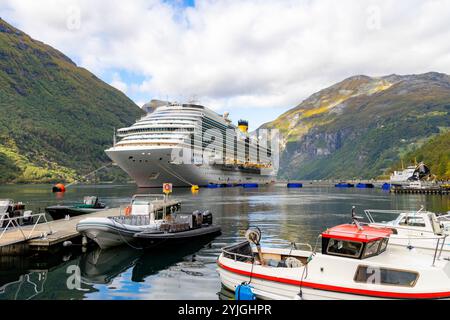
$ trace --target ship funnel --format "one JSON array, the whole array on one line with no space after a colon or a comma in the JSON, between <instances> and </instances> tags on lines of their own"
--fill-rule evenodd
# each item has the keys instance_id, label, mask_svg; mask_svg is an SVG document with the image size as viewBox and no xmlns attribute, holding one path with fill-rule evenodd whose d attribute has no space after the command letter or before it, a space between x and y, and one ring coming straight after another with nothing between
<instances>
[{"instance_id":1,"label":"ship funnel","mask_svg":"<svg viewBox=\"0 0 450 320\"><path fill-rule=\"evenodd\" d=\"M248 121L246 120L239 120L238 123L238 127L241 132L246 133L248 132Z\"/></svg>"}]
</instances>

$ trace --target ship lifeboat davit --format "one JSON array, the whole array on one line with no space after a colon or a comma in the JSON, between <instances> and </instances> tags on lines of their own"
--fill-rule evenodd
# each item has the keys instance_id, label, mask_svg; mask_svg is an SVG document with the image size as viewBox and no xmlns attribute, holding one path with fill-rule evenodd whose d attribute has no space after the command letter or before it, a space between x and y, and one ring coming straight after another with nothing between
<instances>
[{"instance_id":1,"label":"ship lifeboat davit","mask_svg":"<svg viewBox=\"0 0 450 320\"><path fill-rule=\"evenodd\" d=\"M52 192L65 192L66 190L65 186L63 185L65 184L59 183L55 185L52 188Z\"/></svg>"}]
</instances>

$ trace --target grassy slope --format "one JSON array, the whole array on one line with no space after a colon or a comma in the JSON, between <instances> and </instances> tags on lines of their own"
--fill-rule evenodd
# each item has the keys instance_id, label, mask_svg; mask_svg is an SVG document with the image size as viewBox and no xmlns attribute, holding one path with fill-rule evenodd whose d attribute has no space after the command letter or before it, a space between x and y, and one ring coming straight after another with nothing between
<instances>
[{"instance_id":1,"label":"grassy slope","mask_svg":"<svg viewBox=\"0 0 450 320\"><path fill-rule=\"evenodd\" d=\"M404 165L408 165L411 163L423 161L430 166L431 172L435 174L439 179L450 180L450 131L446 131L446 132L436 135L425 141L418 147L408 152L401 157ZM401 162L397 162L392 168L392 170L401 168Z\"/></svg>"},{"instance_id":2,"label":"grassy slope","mask_svg":"<svg viewBox=\"0 0 450 320\"><path fill-rule=\"evenodd\" d=\"M103 82L86 70L78 67L60 52L31 38L0 19L0 109L2 113L0 120L0 182L45 182L63 179L70 180L80 174L89 172L108 160L103 150L111 144L113 129L132 124L141 113L140 109L122 93Z\"/></svg>"}]
</instances>

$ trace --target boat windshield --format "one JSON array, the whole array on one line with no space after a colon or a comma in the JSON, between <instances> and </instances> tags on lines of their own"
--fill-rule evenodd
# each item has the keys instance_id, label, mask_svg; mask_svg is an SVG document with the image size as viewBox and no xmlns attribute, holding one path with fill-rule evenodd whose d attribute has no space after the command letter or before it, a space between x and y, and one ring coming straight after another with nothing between
<instances>
[{"instance_id":1,"label":"boat windshield","mask_svg":"<svg viewBox=\"0 0 450 320\"><path fill-rule=\"evenodd\" d=\"M360 242L345 241L336 239L330 239L329 243L328 244L327 253L331 255L335 255L342 256L358 258L360 256L362 248L363 248L363 244Z\"/></svg>"}]
</instances>

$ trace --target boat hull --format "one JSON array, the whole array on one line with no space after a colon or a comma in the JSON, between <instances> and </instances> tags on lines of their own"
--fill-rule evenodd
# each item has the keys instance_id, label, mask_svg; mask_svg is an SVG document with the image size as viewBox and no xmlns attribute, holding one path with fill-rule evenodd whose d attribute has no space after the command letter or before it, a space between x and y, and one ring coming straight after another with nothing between
<instances>
[{"instance_id":1,"label":"boat hull","mask_svg":"<svg viewBox=\"0 0 450 320\"><path fill-rule=\"evenodd\" d=\"M136 240L134 237L135 234L141 232L145 229L148 228L156 227L156 225L146 225L140 226L122 225L108 218L89 218L80 221L77 225L77 231L96 242L101 249L106 249L123 245L128 245L132 247L136 247Z\"/></svg>"},{"instance_id":2,"label":"boat hull","mask_svg":"<svg viewBox=\"0 0 450 320\"><path fill-rule=\"evenodd\" d=\"M246 182L251 183L268 184L275 181L275 176L272 170L261 169L261 173L252 173L234 168L224 168L219 166L203 164L199 165L189 163L187 164L178 164L172 163L172 152L177 152L178 149L174 148L134 147L115 147L105 151L112 161L128 174L136 183L139 187L148 188L161 187L163 183L171 183L176 187L184 187L193 185L206 186L209 184L241 184Z\"/></svg>"},{"instance_id":3,"label":"boat hull","mask_svg":"<svg viewBox=\"0 0 450 320\"><path fill-rule=\"evenodd\" d=\"M211 225L186 231L170 233L146 233L144 232L135 234L135 238L139 243L143 247L156 247L156 246L182 243L186 243L188 241L198 240L211 237L211 238L221 234L221 228L218 226Z\"/></svg>"}]
</instances>

